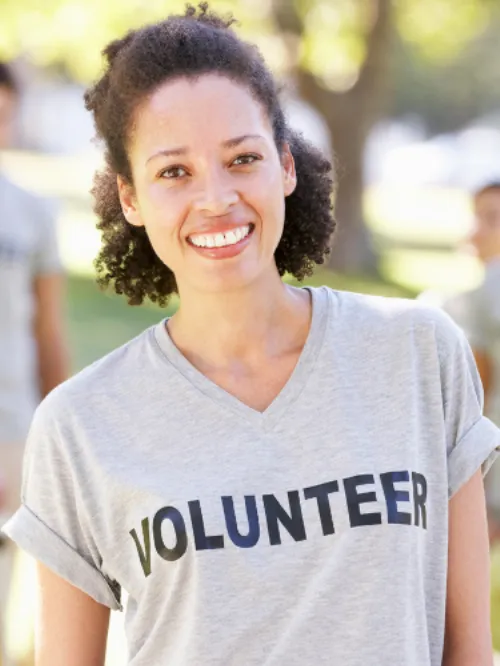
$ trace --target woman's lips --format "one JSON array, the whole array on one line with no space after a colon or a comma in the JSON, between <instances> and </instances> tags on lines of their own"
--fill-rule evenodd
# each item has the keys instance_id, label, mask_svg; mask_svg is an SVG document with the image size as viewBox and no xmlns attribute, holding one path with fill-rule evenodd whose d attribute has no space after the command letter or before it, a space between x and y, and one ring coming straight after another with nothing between
<instances>
[{"instance_id":1,"label":"woman's lips","mask_svg":"<svg viewBox=\"0 0 500 666\"><path fill-rule=\"evenodd\" d=\"M202 256L212 259L224 259L236 256L242 252L249 243L253 235L255 225L251 224L249 233L243 238L235 243L228 245L216 247L202 247L195 245L188 237L188 243L190 247ZM220 228L211 232L211 234L218 233L222 233L233 230L238 227L235 224L230 227L226 225L224 229Z\"/></svg>"}]
</instances>

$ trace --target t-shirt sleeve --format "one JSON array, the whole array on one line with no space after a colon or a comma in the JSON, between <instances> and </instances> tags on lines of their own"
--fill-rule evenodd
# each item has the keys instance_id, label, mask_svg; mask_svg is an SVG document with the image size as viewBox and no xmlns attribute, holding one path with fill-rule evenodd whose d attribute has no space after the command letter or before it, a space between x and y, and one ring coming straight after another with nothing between
<instances>
[{"instance_id":1,"label":"t-shirt sleeve","mask_svg":"<svg viewBox=\"0 0 500 666\"><path fill-rule=\"evenodd\" d=\"M101 568L102 560L92 532L92 518L85 503L86 489L76 487L75 461L63 441L58 426L57 415L50 412L51 395L37 409L29 434L24 461L21 506L3 528L4 532L21 548L66 580L86 593L98 602L113 609L122 609L120 601L121 593L120 586L104 574Z\"/></svg>"},{"instance_id":2,"label":"t-shirt sleeve","mask_svg":"<svg viewBox=\"0 0 500 666\"><path fill-rule=\"evenodd\" d=\"M33 199L32 203L33 217L36 222L37 237L37 241L33 257L33 274L36 276L47 274L58 273L62 271L62 265L59 248L55 211L47 200Z\"/></svg>"},{"instance_id":3,"label":"t-shirt sleeve","mask_svg":"<svg viewBox=\"0 0 500 666\"><path fill-rule=\"evenodd\" d=\"M463 331L447 316L442 314L437 330L446 441L448 468L448 481L449 497L453 496L481 467L485 475L500 451L500 430L487 418L483 415L484 399L483 389L472 351Z\"/></svg>"}]
</instances>

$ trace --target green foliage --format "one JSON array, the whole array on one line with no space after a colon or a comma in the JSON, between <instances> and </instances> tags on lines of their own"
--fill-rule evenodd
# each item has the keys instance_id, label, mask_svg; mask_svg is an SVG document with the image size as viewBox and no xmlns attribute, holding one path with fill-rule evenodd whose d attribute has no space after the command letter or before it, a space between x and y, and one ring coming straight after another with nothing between
<instances>
[{"instance_id":1,"label":"green foliage","mask_svg":"<svg viewBox=\"0 0 500 666\"><path fill-rule=\"evenodd\" d=\"M303 19L305 29L301 47L301 63L323 81L326 86L340 92L347 90L355 84L366 55L366 36L374 19L375 3L371 0L300 0L295 3ZM499 6L491 0L393 0L394 23L400 39L410 45L427 67L455 60L467 46L486 29Z\"/></svg>"},{"instance_id":2,"label":"green foliage","mask_svg":"<svg viewBox=\"0 0 500 666\"><path fill-rule=\"evenodd\" d=\"M486 28L493 10L493 3L488 0L461 0L457 2L453 0L406 0L398 3L397 22L401 34L404 39L417 47L422 54L432 61L436 62L453 59L458 56L464 47L481 32Z\"/></svg>"},{"instance_id":3,"label":"green foliage","mask_svg":"<svg viewBox=\"0 0 500 666\"><path fill-rule=\"evenodd\" d=\"M1 0L0 45L0 58L9 59L25 54L38 65L62 67L70 77L86 83L99 73L101 66L101 50L109 41L122 35L130 29L165 18L169 14L182 13L186 4L184 0L78 0L20 0ZM211 7L223 13L234 12L248 33L255 30L258 12L252 11L250 3L236 0L212 0ZM259 7L259 0L253 0L252 5L254 10Z\"/></svg>"},{"instance_id":4,"label":"green foliage","mask_svg":"<svg viewBox=\"0 0 500 666\"><path fill-rule=\"evenodd\" d=\"M499 94L498 87L492 83L500 79L500 59L495 56L498 48L500 25L500 12L497 12L481 35L465 46L457 56L452 59L443 57L430 63L428 57L422 57L421 50L400 39L396 41L393 58L394 94L391 111L396 116L403 116L409 113L419 115L425 119L426 126L430 133L450 132L462 127L475 118L498 110L499 102Z\"/></svg>"},{"instance_id":5,"label":"green foliage","mask_svg":"<svg viewBox=\"0 0 500 666\"><path fill-rule=\"evenodd\" d=\"M182 11L186 0L45 0L1 0L0 57L6 59L25 54L40 66L62 66L72 78L86 82L98 75L101 65L100 51L105 44L128 30ZM322 79L327 86L339 90L346 90L355 83L366 54L365 36L373 19L374 0L297 0L296 4L303 19L305 28L301 46L301 59L304 65ZM424 57L436 60L451 59L457 56L467 43L483 30L491 16L495 3L490 0L394 0L396 24L403 39L414 45ZM210 5L219 12L234 12L242 24L242 33L257 42L273 66L278 69L283 65L285 51L271 25L269 0L211 0Z\"/></svg>"},{"instance_id":6,"label":"green foliage","mask_svg":"<svg viewBox=\"0 0 500 666\"><path fill-rule=\"evenodd\" d=\"M350 0L342 0L332 3L327 0L317 0L307 3L303 17L305 30L301 46L301 64L322 80L327 87L340 91L348 89L355 83L366 54L363 23L366 19L366 13L361 3Z\"/></svg>"}]
</instances>

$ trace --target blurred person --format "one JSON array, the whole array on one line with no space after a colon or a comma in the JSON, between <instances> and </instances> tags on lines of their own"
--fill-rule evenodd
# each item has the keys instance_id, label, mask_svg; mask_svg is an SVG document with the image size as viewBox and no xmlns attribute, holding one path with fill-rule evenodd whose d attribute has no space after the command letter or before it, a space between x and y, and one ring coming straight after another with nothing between
<instances>
[{"instance_id":1,"label":"blurred person","mask_svg":"<svg viewBox=\"0 0 500 666\"><path fill-rule=\"evenodd\" d=\"M21 470L25 439L34 410L41 397L45 396L58 384L67 377L68 371L61 312L63 283L54 222L44 202L11 182L2 172L0 159L0 513L0 525L18 508L21 484ZM0 62L0 149L9 148L13 139L18 101L18 89L11 71L6 64ZM8 600L14 560L14 543L4 537L0 549L0 648L4 654L4 664L9 663L5 654L5 612Z\"/></svg>"},{"instance_id":2,"label":"blurred person","mask_svg":"<svg viewBox=\"0 0 500 666\"><path fill-rule=\"evenodd\" d=\"M493 422L500 426L500 181L487 183L477 191L473 197L474 215L474 227L468 241L485 268L484 278L477 288L454 296L444 301L444 308L464 330L472 347L483 384L485 395L485 412ZM500 540L500 465L496 463L487 479L486 487L491 541Z\"/></svg>"},{"instance_id":3,"label":"blurred person","mask_svg":"<svg viewBox=\"0 0 500 666\"><path fill-rule=\"evenodd\" d=\"M489 608L488 541L482 477L500 445L500 432L482 413L482 390L473 356L462 332L444 312L410 301L372 297L320 288L294 288L281 281L286 272L302 280L325 256L334 227L331 205L333 181L329 160L287 126L275 81L256 48L242 41L231 28L232 21L209 11L206 4L132 32L106 46L106 71L84 97L106 148L107 168L97 176L94 192L103 245L96 264L101 284L111 284L134 305L149 299L165 304L173 293L179 293L179 310L57 388L38 409L29 435L21 507L4 530L39 561L37 666L103 665L110 609L122 609L122 590L127 592L126 631L130 666L169 664L261 666L320 664L435 666L492 666Z\"/></svg>"}]
</instances>

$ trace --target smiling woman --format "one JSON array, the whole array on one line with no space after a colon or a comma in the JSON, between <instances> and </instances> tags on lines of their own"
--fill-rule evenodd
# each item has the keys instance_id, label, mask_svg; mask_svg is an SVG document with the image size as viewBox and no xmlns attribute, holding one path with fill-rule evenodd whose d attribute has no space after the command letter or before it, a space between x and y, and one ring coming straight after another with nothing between
<instances>
[{"instance_id":1,"label":"smiling woman","mask_svg":"<svg viewBox=\"0 0 500 666\"><path fill-rule=\"evenodd\" d=\"M134 130L129 142L128 152L131 166L131 181L123 176L118 176L118 191L128 226L143 227L154 251L164 267L172 272L182 299L192 292L221 290L235 292L256 279L268 282L271 274L277 275L274 255L282 237L285 217L285 197L291 195L297 184L294 162L288 143L276 144L272 126L265 111L246 87L218 74L207 73L202 76L163 81L138 107L134 116ZM322 229L322 254L326 253L328 240L333 224L327 216ZM325 182L325 196L329 196L331 185L328 178ZM213 259L228 259L238 257L237 261L214 262ZM300 248L303 260L308 248ZM318 163L327 162L318 155Z\"/></svg>"},{"instance_id":2,"label":"smiling woman","mask_svg":"<svg viewBox=\"0 0 500 666\"><path fill-rule=\"evenodd\" d=\"M97 177L94 191L104 244L96 263L103 286L113 282L117 291L128 296L130 304L138 304L146 297L164 304L182 281L177 260L182 257L182 272L203 285L212 264L192 263L198 258L188 253L189 235L208 236L207 246L220 247L214 235L250 225L253 239L243 243L236 250L249 247L242 261L218 266L205 286L209 290L214 281L237 288L235 271L251 270L249 255L259 247L260 261L271 265L282 276L286 271L300 279L311 273L315 264L324 262L334 227L331 206L333 180L330 162L313 147L287 127L275 82L255 47L240 41L230 29L234 19L224 19L202 8L197 16L194 9L187 9L185 17L171 17L167 22L109 44L105 52L110 67L105 75L86 95L86 105L94 114L97 130L106 141L108 168ZM235 256L235 250L204 251L198 256L229 258ZM168 242L176 234L178 244Z\"/></svg>"},{"instance_id":3,"label":"smiling woman","mask_svg":"<svg viewBox=\"0 0 500 666\"><path fill-rule=\"evenodd\" d=\"M482 479L500 443L500 433L482 413L482 390L471 352L462 334L446 315L417 303L312 288L292 288L280 279L286 271L301 279L325 257L334 227L331 204L333 180L330 162L287 126L275 82L256 48L240 40L227 21L202 6L133 32L106 47L106 72L85 96L107 153L107 167L96 179L94 194L103 244L97 262L99 280L138 305L145 297L165 304L173 292L179 293L179 310L73 378L43 401L32 425L25 464L23 504L5 530L40 562L38 666L102 665L110 609L121 609L121 590L127 591L126 629L130 666L290 666L344 664L351 666L428 666L491 665L488 603L487 540Z\"/></svg>"}]
</instances>

